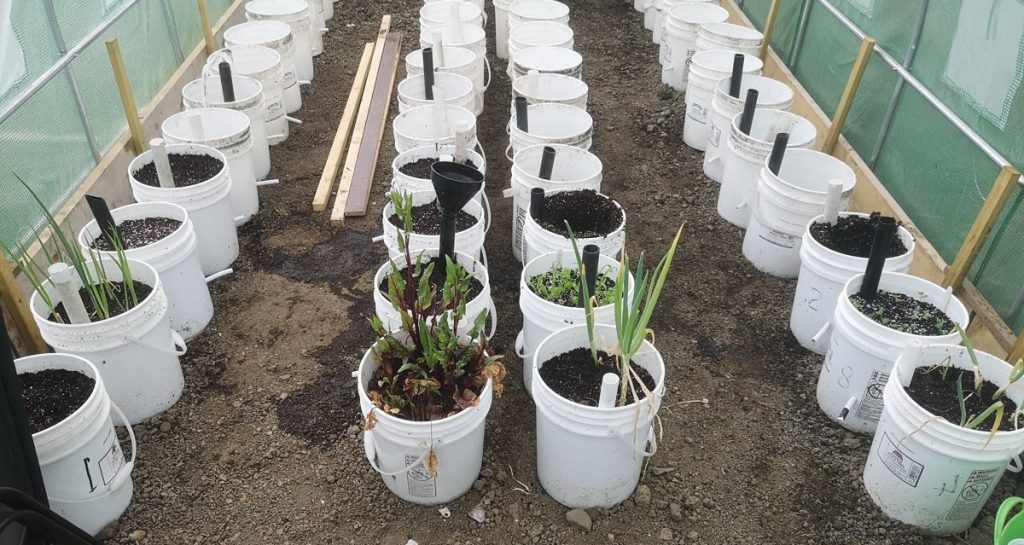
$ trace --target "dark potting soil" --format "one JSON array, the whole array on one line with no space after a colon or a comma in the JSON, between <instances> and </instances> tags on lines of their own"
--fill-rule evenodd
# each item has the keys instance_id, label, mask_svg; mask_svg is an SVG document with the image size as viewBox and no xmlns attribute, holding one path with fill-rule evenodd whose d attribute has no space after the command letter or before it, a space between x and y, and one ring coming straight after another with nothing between
<instances>
[{"instance_id":1,"label":"dark potting soil","mask_svg":"<svg viewBox=\"0 0 1024 545\"><path fill-rule=\"evenodd\" d=\"M139 248L160 240L168 236L179 228L183 222L170 218L154 217L135 220L126 220L117 225L117 230L125 249ZM102 236L93 241L92 248L103 251L112 251L116 249Z\"/></svg>"},{"instance_id":2,"label":"dark potting soil","mask_svg":"<svg viewBox=\"0 0 1024 545\"><path fill-rule=\"evenodd\" d=\"M567 220L577 239L602 237L614 232L623 222L623 211L611 199L592 190L578 190L558 193L544 199L544 218L537 223L546 230L568 237L568 233L565 224Z\"/></svg>"},{"instance_id":3,"label":"dark potting soil","mask_svg":"<svg viewBox=\"0 0 1024 545\"><path fill-rule=\"evenodd\" d=\"M869 257L875 234L876 228L880 214L876 212L867 217L857 216L850 216L840 217L834 226L826 222L815 223L811 225L810 232L814 239L831 250L847 255L863 258ZM896 257L904 254L909 250L897 235L892 241L887 257Z\"/></svg>"},{"instance_id":4,"label":"dark potting soil","mask_svg":"<svg viewBox=\"0 0 1024 545\"><path fill-rule=\"evenodd\" d=\"M557 268L531 278L528 283L531 290L540 297L555 304L568 307L578 307L580 302L579 274L576 269ZM615 281L603 273L598 273L595 284L595 293L590 295L597 295L597 306L607 304L611 301L610 292L615 288Z\"/></svg>"},{"instance_id":5,"label":"dark potting soil","mask_svg":"<svg viewBox=\"0 0 1024 545\"><path fill-rule=\"evenodd\" d=\"M174 182L176 187L185 187L198 184L212 178L223 169L223 162L216 158L205 155L169 153L168 158ZM160 186L156 170L155 163L151 161L143 166L135 175L136 179L143 184L155 187Z\"/></svg>"},{"instance_id":6,"label":"dark potting soil","mask_svg":"<svg viewBox=\"0 0 1024 545\"><path fill-rule=\"evenodd\" d=\"M434 292L434 306L431 312L434 314L442 312L443 298L443 287L447 277L446 266L446 260L439 258L434 258L430 260L422 262L421 266L421 270L425 270L430 263L435 264L429 280ZM483 284L474 277L470 277L468 297L464 300L467 302L479 295L483 290ZM387 274L378 286L378 289L386 296L388 292L388 283L391 275ZM414 274L413 281L413 286L419 286L420 276ZM406 269L402 269L403 275ZM415 289L412 296L415 297Z\"/></svg>"},{"instance_id":7,"label":"dark potting soil","mask_svg":"<svg viewBox=\"0 0 1024 545\"><path fill-rule=\"evenodd\" d=\"M94 322L102 319L97 312L93 304L88 290L81 288L79 292L90 320ZM137 281L132 281L137 298L140 303L147 298L152 291L152 287ZM116 293L119 301L125 301L124 291L125 287L123 282L112 282L108 283ZM116 301L110 301L110 318L127 312L131 308L122 308ZM67 324L71 323L62 303L58 303L55 309L56 313L61 317L62 323ZM47 319L52 322L58 322L52 313Z\"/></svg>"},{"instance_id":8,"label":"dark potting soil","mask_svg":"<svg viewBox=\"0 0 1024 545\"><path fill-rule=\"evenodd\" d=\"M933 305L903 294L878 290L874 299L868 302L857 293L850 297L850 301L857 310L877 323L905 333L930 336L946 335L955 329L955 323L944 312Z\"/></svg>"},{"instance_id":9,"label":"dark potting soil","mask_svg":"<svg viewBox=\"0 0 1024 545\"><path fill-rule=\"evenodd\" d=\"M18 374L24 400L30 432L35 433L46 429L64 420L84 404L92 393L95 381L87 375L74 371L59 369L51 369L35 372Z\"/></svg>"},{"instance_id":10,"label":"dark potting soil","mask_svg":"<svg viewBox=\"0 0 1024 545\"><path fill-rule=\"evenodd\" d=\"M422 179L431 179L431 168L434 162L440 161L440 158L424 158L413 162L405 164L399 167L400 172L409 176ZM474 168L478 168L472 160L467 159L463 164Z\"/></svg>"},{"instance_id":11,"label":"dark potting soil","mask_svg":"<svg viewBox=\"0 0 1024 545\"><path fill-rule=\"evenodd\" d=\"M414 232L418 234L431 235L439 235L442 215L437 206L437 200L422 205L415 206L411 209ZM461 232L473 226L478 219L461 209L456 216L456 231ZM402 229L404 224L397 214L392 214L389 218L390 223Z\"/></svg>"},{"instance_id":12,"label":"dark potting soil","mask_svg":"<svg viewBox=\"0 0 1024 545\"><path fill-rule=\"evenodd\" d=\"M931 368L923 367L916 370L910 385L905 388L906 393L922 407L934 415L942 417L956 425L960 425L961 415L957 382L961 380L965 403L966 421L970 421L988 409L996 401L991 397L999 389L995 384L983 380L980 393L975 392L975 380L973 372L950 367L943 378L943 367ZM1011 431L1015 429L1013 419L1009 417L1016 411L1016 404L1004 395L998 399L1005 404L1004 417L1000 424L999 431ZM994 422L995 414L974 428L980 431L990 431Z\"/></svg>"},{"instance_id":13,"label":"dark potting soil","mask_svg":"<svg viewBox=\"0 0 1024 545\"><path fill-rule=\"evenodd\" d=\"M545 383L557 394L574 402L594 407L598 406L603 376L608 373L620 374L615 357L603 351L598 351L600 364L595 364L589 347L581 347L566 352L546 361L540 369L540 374ZM631 361L630 365L640 378L648 390L653 390L656 385L653 378L647 370ZM641 399L646 397L636 378L631 376L636 393ZM630 391L627 395L627 402L632 402L634 395Z\"/></svg>"}]
</instances>

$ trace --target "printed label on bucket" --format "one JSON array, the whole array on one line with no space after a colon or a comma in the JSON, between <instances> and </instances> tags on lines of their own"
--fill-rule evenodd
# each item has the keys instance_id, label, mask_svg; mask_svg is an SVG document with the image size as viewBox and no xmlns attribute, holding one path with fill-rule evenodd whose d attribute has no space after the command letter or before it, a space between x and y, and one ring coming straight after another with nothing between
<instances>
[{"instance_id":1,"label":"printed label on bucket","mask_svg":"<svg viewBox=\"0 0 1024 545\"><path fill-rule=\"evenodd\" d=\"M668 40L664 40L661 44L660 55L660 63L664 66L670 63L672 56L672 49L668 42Z\"/></svg>"},{"instance_id":2,"label":"printed label on bucket","mask_svg":"<svg viewBox=\"0 0 1024 545\"><path fill-rule=\"evenodd\" d=\"M693 102L688 105L687 112L687 117L699 123L704 124L706 123L706 116L707 114L706 109L703 105Z\"/></svg>"},{"instance_id":3,"label":"printed label on bucket","mask_svg":"<svg viewBox=\"0 0 1024 545\"><path fill-rule=\"evenodd\" d=\"M708 142L709 146L716 148L718 148L720 144L721 132L722 132L720 128L716 126L712 125L711 129L711 133L709 137Z\"/></svg>"},{"instance_id":4,"label":"printed label on bucket","mask_svg":"<svg viewBox=\"0 0 1024 545\"><path fill-rule=\"evenodd\" d=\"M410 495L418 497L436 497L436 479L432 477L424 459L407 472L407 481ZM417 455L405 454L405 461L406 465L412 464L421 457Z\"/></svg>"},{"instance_id":5,"label":"printed label on bucket","mask_svg":"<svg viewBox=\"0 0 1024 545\"><path fill-rule=\"evenodd\" d=\"M877 422L882 412L883 406L882 393L890 375L877 371L873 371L869 379L867 387L861 397L861 402L855 416L868 422Z\"/></svg>"},{"instance_id":6,"label":"printed label on bucket","mask_svg":"<svg viewBox=\"0 0 1024 545\"><path fill-rule=\"evenodd\" d=\"M998 468L983 470L976 470L971 472L946 518L950 521L963 520L973 520L989 495L989 491L998 473Z\"/></svg>"},{"instance_id":7,"label":"printed label on bucket","mask_svg":"<svg viewBox=\"0 0 1024 545\"><path fill-rule=\"evenodd\" d=\"M883 463L895 476L909 485L916 488L919 482L924 466L911 458L897 446L887 434L883 432L882 439L878 451L878 455L881 459Z\"/></svg>"},{"instance_id":8,"label":"printed label on bucket","mask_svg":"<svg viewBox=\"0 0 1024 545\"><path fill-rule=\"evenodd\" d=\"M296 83L296 77L294 71L285 71L283 75L282 86L285 90L289 88Z\"/></svg>"},{"instance_id":9,"label":"printed label on bucket","mask_svg":"<svg viewBox=\"0 0 1024 545\"><path fill-rule=\"evenodd\" d=\"M770 244L787 249L793 249L801 237L795 236L773 229L768 228L757 236Z\"/></svg>"},{"instance_id":10,"label":"printed label on bucket","mask_svg":"<svg viewBox=\"0 0 1024 545\"><path fill-rule=\"evenodd\" d=\"M516 207L515 214L513 232L513 247L517 253L521 246L527 210L522 207Z\"/></svg>"}]
</instances>

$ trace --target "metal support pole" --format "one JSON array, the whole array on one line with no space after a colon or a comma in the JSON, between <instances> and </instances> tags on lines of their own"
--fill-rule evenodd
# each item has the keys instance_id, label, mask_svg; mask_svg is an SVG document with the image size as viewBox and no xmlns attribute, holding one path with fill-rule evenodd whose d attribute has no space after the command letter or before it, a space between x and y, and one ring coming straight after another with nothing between
<instances>
[{"instance_id":1,"label":"metal support pole","mask_svg":"<svg viewBox=\"0 0 1024 545\"><path fill-rule=\"evenodd\" d=\"M791 71L795 71L795 66L799 56L805 36L811 9L814 0L803 0L801 7L800 17L794 40L794 44L789 56L788 65Z\"/></svg>"},{"instance_id":2,"label":"metal support pole","mask_svg":"<svg viewBox=\"0 0 1024 545\"><path fill-rule=\"evenodd\" d=\"M163 13L174 55L177 64L181 65L184 59L184 55L178 34L177 26L168 0L161 0Z\"/></svg>"}]
</instances>

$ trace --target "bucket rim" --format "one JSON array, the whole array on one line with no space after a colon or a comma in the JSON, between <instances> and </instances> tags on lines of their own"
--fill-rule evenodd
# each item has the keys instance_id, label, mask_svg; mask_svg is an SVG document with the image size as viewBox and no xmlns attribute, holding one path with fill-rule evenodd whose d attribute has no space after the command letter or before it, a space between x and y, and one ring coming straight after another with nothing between
<instances>
[{"instance_id":1,"label":"bucket rim","mask_svg":"<svg viewBox=\"0 0 1024 545\"><path fill-rule=\"evenodd\" d=\"M61 427L70 420L75 419L83 415L87 408L98 403L98 398L105 387L98 369L92 362L85 358L74 354L55 352L24 356L15 360L16 369L20 364L33 366L36 362L54 359L61 359L82 364L83 369L75 369L74 371L84 374L94 381L93 388L86 400L72 413L60 421L42 430L32 433L33 443L45 443L54 435L53 431L57 428ZM18 375L34 372L30 370L15 370ZM54 369L52 366L38 371ZM90 371L91 375L85 371Z\"/></svg>"},{"instance_id":2,"label":"bucket rim","mask_svg":"<svg viewBox=\"0 0 1024 545\"><path fill-rule=\"evenodd\" d=\"M165 208L174 212L178 217L169 218L180 222L179 226L169 234L145 245L123 250L126 252L149 249L173 237L179 236L189 229L190 218L186 209L177 203L161 201L150 201L131 203L109 210L116 221L118 215L130 214L136 210L150 207ZM81 228L78 235L78 241L81 247L89 247L94 240L99 231L97 219L92 219ZM115 253L110 251L96 251L101 254L110 254ZM146 215L145 217L163 217L159 216ZM87 243L86 236L92 236Z\"/></svg>"},{"instance_id":3,"label":"bucket rim","mask_svg":"<svg viewBox=\"0 0 1024 545\"><path fill-rule=\"evenodd\" d=\"M220 183L227 177L228 169L228 161L223 152L206 144L194 143L182 143L178 144L168 144L166 148L169 155L177 149L196 151L200 154L210 156L221 161L221 169L209 179L196 184L181 187L167 188L145 184L138 180L135 175L144 165L153 161L151 150L147 150L133 159L129 166L129 179L132 186L137 185L146 190L158 190L180 195L191 194L197 191L209 190L212 185Z\"/></svg>"},{"instance_id":4,"label":"bucket rim","mask_svg":"<svg viewBox=\"0 0 1024 545\"><path fill-rule=\"evenodd\" d=\"M839 295L837 309L841 307L850 311L860 320L871 327L883 328L888 335L901 340L901 345L909 341L924 339L928 345L941 344L939 340L951 334L929 335L920 335L903 332L877 322L857 309L850 301L850 297L859 289L865 273L858 273L850 278L844 285ZM950 294L949 302L945 309L939 309L954 322L966 330L970 320L970 315L962 301L954 294ZM939 288L941 287L925 279L910 274L891 271L883 271L881 278L879 289L884 289L880 286L888 279L893 279L906 283ZM960 320L958 315L963 316ZM917 296L913 298L920 300ZM914 295L903 293L910 296Z\"/></svg>"},{"instance_id":5,"label":"bucket rim","mask_svg":"<svg viewBox=\"0 0 1024 545\"><path fill-rule=\"evenodd\" d=\"M162 287L158 274L154 268L146 262L133 258L126 258L133 279L150 287L152 291L134 306L123 313L106 319L79 324L59 323L47 319L40 310L46 308L38 290L33 290L29 303L33 316L38 322L45 323L46 327L64 331L79 331L106 326L119 321L131 321L135 319L158 298L164 299L166 297L161 293ZM137 279L137 272L140 270L145 272L154 280L150 283ZM109 263L116 269L116 262L112 257L100 255L100 262ZM44 289L53 287L49 277L43 283ZM86 267L91 267L96 260L88 259L84 262Z\"/></svg>"}]
</instances>

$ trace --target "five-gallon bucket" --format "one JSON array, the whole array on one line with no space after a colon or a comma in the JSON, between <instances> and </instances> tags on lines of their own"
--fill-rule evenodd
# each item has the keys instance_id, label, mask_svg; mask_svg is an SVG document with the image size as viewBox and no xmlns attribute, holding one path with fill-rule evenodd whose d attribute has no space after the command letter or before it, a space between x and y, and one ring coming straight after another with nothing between
<instances>
[{"instance_id":1,"label":"five-gallon bucket","mask_svg":"<svg viewBox=\"0 0 1024 545\"><path fill-rule=\"evenodd\" d=\"M691 60L696 48L695 44L697 33L701 25L707 23L724 21L728 19L728 12L720 6L710 3L684 2L673 7L667 12L659 54L662 71L662 83L669 85L677 91L686 91L688 82Z\"/></svg>"},{"instance_id":2,"label":"five-gallon bucket","mask_svg":"<svg viewBox=\"0 0 1024 545\"><path fill-rule=\"evenodd\" d=\"M464 318L459 322L463 325L473 324L482 313L487 312L489 324L483 333L489 338L495 333L497 322L496 310L491 294L487 269L480 261L463 252L456 252L456 260L470 275L481 283L482 289L475 297L465 303ZM386 292L382 292L380 287L393 272L392 263L404 272L405 263L404 256L394 257L379 268L374 278L374 301L376 315L388 331L396 332L402 329L401 312L393 306ZM439 249L435 248L411 251L412 263L425 262L438 256Z\"/></svg>"},{"instance_id":3,"label":"five-gallon bucket","mask_svg":"<svg viewBox=\"0 0 1024 545\"><path fill-rule=\"evenodd\" d=\"M310 82L313 77L313 67L311 57L296 56L294 36L289 25L280 21L266 20L264 21L251 21L235 25L227 29L224 34L225 47L229 49L241 46L264 46L273 49L281 56L283 98L285 113L292 113L300 109L302 102L299 81ZM296 65L297 61L308 60L308 64Z\"/></svg>"},{"instance_id":4,"label":"five-gallon bucket","mask_svg":"<svg viewBox=\"0 0 1024 545\"><path fill-rule=\"evenodd\" d=\"M433 35L436 31L441 34L442 42L445 47L467 48L486 63L487 55L487 43L485 31L478 25L462 24L458 25L449 25L438 27L428 36L420 36L420 48L434 47Z\"/></svg>"},{"instance_id":5,"label":"five-gallon bucket","mask_svg":"<svg viewBox=\"0 0 1024 545\"><path fill-rule=\"evenodd\" d=\"M478 398L477 404L454 415L438 420L420 422L398 418L372 405L367 393L367 387L379 363L379 347L375 344L364 356L356 373L361 413L368 420L373 412L373 424L363 435L366 456L373 469L379 473L389 490L403 500L422 505L435 505L453 501L468 491L478 477L482 464L486 417L491 405L493 394L493 384L489 379Z\"/></svg>"},{"instance_id":6,"label":"five-gallon bucket","mask_svg":"<svg viewBox=\"0 0 1024 545\"><path fill-rule=\"evenodd\" d=\"M486 221L483 208L476 200L472 200L463 207L463 211L474 217L476 221L469 227L455 234L455 250L481 259L486 266L486 256L484 252L484 243L486 232ZM404 233L404 229L391 223L390 219L394 213L394 205L389 202L384 208L382 214L383 240L391 257L396 258L403 256L403 251L399 249L398 240ZM414 233L409 234L408 248L412 251L427 250L437 250L440 245L440 237L436 234L430 235ZM431 203L437 198L433 189L411 193L413 207Z\"/></svg>"},{"instance_id":7,"label":"five-gallon bucket","mask_svg":"<svg viewBox=\"0 0 1024 545\"><path fill-rule=\"evenodd\" d=\"M577 325L554 332L541 342L534 355L532 393L536 407L537 473L545 492L562 505L573 508L611 507L629 498L639 481L643 465L656 451L656 437L652 424L665 392L665 367L661 354L646 340L631 361L649 371L656 385L650 396L622 407L602 408L582 405L563 398L550 389L538 371L551 358L573 349L589 346L587 326ZM595 336L599 349L610 353L614 352L616 333L613 326L595 325Z\"/></svg>"},{"instance_id":8,"label":"five-gallon bucket","mask_svg":"<svg viewBox=\"0 0 1024 545\"><path fill-rule=\"evenodd\" d=\"M763 34L755 29L742 25L724 22L715 22L701 25L695 42L696 52L723 50L758 57L763 40Z\"/></svg>"},{"instance_id":9,"label":"five-gallon bucket","mask_svg":"<svg viewBox=\"0 0 1024 545\"><path fill-rule=\"evenodd\" d=\"M514 72L514 62L519 52L535 47L555 47L571 49L574 47L574 32L569 26L559 23L543 21L533 21L519 24L510 28L509 45L510 60L507 71L511 78Z\"/></svg>"},{"instance_id":10,"label":"five-gallon bucket","mask_svg":"<svg viewBox=\"0 0 1024 545\"><path fill-rule=\"evenodd\" d=\"M682 4L690 4L703 3L719 5L719 0L658 0L654 5L656 12L652 30L652 41L656 44L662 44L664 40L664 34L665 26L668 14L675 6Z\"/></svg>"},{"instance_id":11,"label":"five-gallon bucket","mask_svg":"<svg viewBox=\"0 0 1024 545\"><path fill-rule=\"evenodd\" d=\"M788 110L792 102L794 94L789 86L777 80L761 76L749 76L742 78L741 88L738 97L732 97L729 93L731 77L727 76L719 80L711 104L710 129L704 157L704 174L713 180L720 182L723 174L728 150L726 142L729 136L731 123L734 117L743 110L748 90L755 90L759 93L754 111L766 109Z\"/></svg>"},{"instance_id":12,"label":"five-gallon bucket","mask_svg":"<svg viewBox=\"0 0 1024 545\"><path fill-rule=\"evenodd\" d=\"M435 73L434 86L441 89L447 103L474 112L476 108L476 99L473 82L464 76L450 73ZM408 77L398 85L398 104L400 113L413 108L431 105L433 101L426 98L424 84L424 76L421 74Z\"/></svg>"},{"instance_id":13,"label":"five-gallon bucket","mask_svg":"<svg viewBox=\"0 0 1024 545\"><path fill-rule=\"evenodd\" d=\"M526 75L531 71L560 74L582 79L582 67L583 59L581 54L569 48L561 47L542 46L528 48L520 51L512 58L510 78L514 81Z\"/></svg>"},{"instance_id":14,"label":"five-gallon bucket","mask_svg":"<svg viewBox=\"0 0 1024 545\"><path fill-rule=\"evenodd\" d=\"M297 78L302 81L312 81L314 72L313 63L313 46L314 32L319 39L318 29L314 27L310 13L309 5L303 0L251 0L245 4L246 18L250 21L260 21L271 20L285 23L290 26L294 39L294 60Z\"/></svg>"},{"instance_id":15,"label":"five-gallon bucket","mask_svg":"<svg viewBox=\"0 0 1024 545\"><path fill-rule=\"evenodd\" d=\"M392 169L393 175L391 189L397 191L408 193L423 191L433 191L433 185L430 178L419 178L402 172L401 167L427 158L438 160L444 155L453 156L456 150L455 145L447 144L446 145L428 146L417 148L398 154L392 163ZM473 150L467 150L467 158L477 170L486 176L487 169L486 161L482 155ZM484 203L486 196L483 187L473 199L487 208Z\"/></svg>"},{"instance_id":16,"label":"five-gallon bucket","mask_svg":"<svg viewBox=\"0 0 1024 545\"><path fill-rule=\"evenodd\" d=\"M824 355L828 349L829 335L818 334L833 315L839 295L850 278L865 271L868 259L841 253L822 245L811 233L811 226L825 221L824 216L820 215L809 221L804 233L799 253L801 264L790 319L790 328L794 336L802 346L816 353ZM904 254L886 259L883 270L890 272L905 273L909 270L914 255L915 241L910 232L902 226L897 230L899 238L907 250ZM845 212L839 217L869 217L864 213Z\"/></svg>"},{"instance_id":17,"label":"five-gallon bucket","mask_svg":"<svg viewBox=\"0 0 1024 545\"><path fill-rule=\"evenodd\" d=\"M458 13L458 23L483 27L484 23L484 15L481 9L472 3L459 0L445 0L423 4L419 13L420 32L421 38L429 35L441 27L450 25L454 22L453 13Z\"/></svg>"},{"instance_id":18,"label":"five-gallon bucket","mask_svg":"<svg viewBox=\"0 0 1024 545\"><path fill-rule=\"evenodd\" d=\"M485 72L487 71L484 60L468 49L444 46L443 51L444 65L440 64L441 59L439 55L434 56L436 73L450 73L460 75L468 78L474 83L474 92L476 99L475 105L472 110L477 116L483 112L484 102L484 93L486 89ZM405 57L407 77L423 74L422 49L417 49Z\"/></svg>"},{"instance_id":19,"label":"five-gallon bucket","mask_svg":"<svg viewBox=\"0 0 1024 545\"><path fill-rule=\"evenodd\" d=\"M517 125L515 117L511 120L509 152L505 153L511 161L520 150L533 145L542 144L563 144L589 150L592 142L593 126L593 118L585 110L571 105L548 103L541 103L528 106L528 131L521 131Z\"/></svg>"},{"instance_id":20,"label":"five-gallon bucket","mask_svg":"<svg viewBox=\"0 0 1024 545\"><path fill-rule=\"evenodd\" d=\"M776 135L787 132L790 136L787 149L814 147L817 134L816 129L812 123L800 116L784 111L766 109L757 111L748 135L739 129L741 114L735 115L730 123L728 139L725 144L722 184L718 196L717 209L720 216L736 226L746 228L749 220L751 207L757 192L757 182L762 168L770 154Z\"/></svg>"},{"instance_id":21,"label":"five-gallon bucket","mask_svg":"<svg viewBox=\"0 0 1024 545\"><path fill-rule=\"evenodd\" d=\"M859 292L864 275L859 273L848 281L840 293L832 319L821 328L820 335L832 334L817 385L817 403L830 419L838 421L845 410L847 414L840 424L853 431L867 433L874 432L882 409L881 392L901 351L913 340L928 344L941 343L959 343L960 337L956 330L937 336L916 335L895 330L879 323L857 310L848 298ZM954 322L966 330L969 319L968 311L959 299L940 286L918 277L899 273L884 272L879 283L880 290L906 295L920 301L928 302L943 311Z\"/></svg>"},{"instance_id":22,"label":"five-gallon bucket","mask_svg":"<svg viewBox=\"0 0 1024 545\"><path fill-rule=\"evenodd\" d=\"M532 72L515 80L512 85L512 111L514 115L514 98L521 96L526 97L528 104L549 103L567 104L586 110L589 91L588 85L580 79L567 75L548 73Z\"/></svg>"},{"instance_id":23,"label":"five-gallon bucket","mask_svg":"<svg viewBox=\"0 0 1024 545\"><path fill-rule=\"evenodd\" d=\"M823 212L830 181L836 180L842 182L842 196L840 202L840 212L847 209L856 181L856 176L851 168L843 162L829 155L810 149L788 150L778 175L772 173L766 165L762 170L751 215L742 246L743 254L757 269L772 275L785 278L796 278L800 268L800 243L808 222Z\"/></svg>"},{"instance_id":24,"label":"five-gallon bucket","mask_svg":"<svg viewBox=\"0 0 1024 545\"><path fill-rule=\"evenodd\" d=\"M398 115L392 123L396 150L400 153L420 147L455 143L456 131L459 126L468 126L473 134L472 144L476 146L476 117L471 111L457 106L445 105L443 119L439 119L435 104L410 109Z\"/></svg>"},{"instance_id":25,"label":"five-gallon bucket","mask_svg":"<svg viewBox=\"0 0 1024 545\"><path fill-rule=\"evenodd\" d=\"M535 258L544 254L557 251L572 251L572 243L568 237L545 229L538 224L528 212L524 220L521 254L523 263L528 263ZM614 231L602 237L594 237L578 238L577 243L580 248L589 244L598 245L601 254L616 257L620 256L625 240L626 214L622 210L622 222ZM612 202L621 210L621 206L616 201ZM562 192L561 190L549 193L549 195Z\"/></svg>"},{"instance_id":26,"label":"five-gallon bucket","mask_svg":"<svg viewBox=\"0 0 1024 545\"><path fill-rule=\"evenodd\" d=\"M685 94L686 114L683 129L684 143L688 146L701 151L705 150L710 133L710 106L713 93L720 79L730 76L735 53L727 51L707 51L694 54L690 66ZM744 55L743 76L760 75L763 64L758 57L751 55Z\"/></svg>"},{"instance_id":27,"label":"five-gallon bucket","mask_svg":"<svg viewBox=\"0 0 1024 545\"><path fill-rule=\"evenodd\" d=\"M82 356L97 365L111 398L124 412L129 422L135 424L161 413L174 405L182 393L184 382L179 356L185 354L185 343L181 336L170 328L167 316L168 303L157 273L149 264L130 258L128 264L132 279L153 288L148 296L126 312L103 320L81 324L58 323L48 319L52 312L38 291L33 292L30 302L33 317L44 340L56 351ZM110 281L121 282L124 278L117 262L101 258L103 270ZM42 286L55 306L61 302L60 295L48 279ZM91 270L94 266L91 260L83 265ZM78 276L73 275L76 286L81 287Z\"/></svg>"},{"instance_id":28,"label":"five-gallon bucket","mask_svg":"<svg viewBox=\"0 0 1024 545\"><path fill-rule=\"evenodd\" d=\"M553 333L570 326L586 323L586 314L584 308L579 306L571 307L563 306L547 300L533 292L529 286L530 279L546 273L554 267L568 268L576 270L578 266L574 252L570 250L560 250L539 256L525 265L520 278L519 305L523 315L523 328L519 333L515 342L516 352L523 361L523 379L527 392L532 392L534 353L541 342ZM598 272L614 279L619 275L620 263L609 256L601 255L598 264ZM614 304L593 307L595 324L614 325ZM632 274L630 273L630 285L632 285Z\"/></svg>"},{"instance_id":29,"label":"five-gallon bucket","mask_svg":"<svg viewBox=\"0 0 1024 545\"><path fill-rule=\"evenodd\" d=\"M81 373L94 381L93 389L84 403L65 419L43 430L33 433L32 437L48 498L50 508L86 532L94 535L119 518L129 506L133 493L132 473L136 457L136 442L133 430L119 408L112 403L99 372L91 362L77 355L56 353L25 357L15 360L16 372L20 375L50 370L62 370ZM131 458L126 461L114 427L114 416L125 427L132 447Z\"/></svg>"},{"instance_id":30,"label":"five-gallon bucket","mask_svg":"<svg viewBox=\"0 0 1024 545\"><path fill-rule=\"evenodd\" d=\"M515 258L521 261L523 231L529 206L531 190L537 186L547 191L588 189L600 192L603 173L603 165L599 158L590 152L577 147L561 144L549 145L557 152L550 179L541 179L539 175L545 144L528 146L515 155L511 173L511 187L503 193L507 197L513 197L512 247Z\"/></svg>"},{"instance_id":31,"label":"five-gallon bucket","mask_svg":"<svg viewBox=\"0 0 1024 545\"><path fill-rule=\"evenodd\" d=\"M236 100L225 103L219 78L207 76L188 83L182 89L183 103L186 110L209 107L225 108L239 111L249 116L253 145L253 156L256 178L263 179L269 174L271 167L270 154L265 122L266 114L261 82L257 80L244 76L232 75L232 81Z\"/></svg>"},{"instance_id":32,"label":"five-gallon bucket","mask_svg":"<svg viewBox=\"0 0 1024 545\"><path fill-rule=\"evenodd\" d=\"M1020 509L1024 504L1024 498L1016 497L1010 497L1003 501L998 510L996 515L993 533L994 545L1021 545L1020 540L1024 540L1024 515Z\"/></svg>"},{"instance_id":33,"label":"five-gallon bucket","mask_svg":"<svg viewBox=\"0 0 1024 545\"><path fill-rule=\"evenodd\" d=\"M535 21L545 21L565 24L569 24L570 9L566 4L553 0L516 0L510 5L508 19L510 29L521 23Z\"/></svg>"},{"instance_id":34,"label":"five-gallon bucket","mask_svg":"<svg viewBox=\"0 0 1024 545\"><path fill-rule=\"evenodd\" d=\"M177 229L163 238L147 245L123 250L124 256L146 262L154 268L159 276L168 300L168 319L171 327L188 340L202 332L213 317L214 308L199 258L195 231L186 210L181 205L165 202L147 202L127 205L110 210L117 225L126 221L153 218L165 218L181 222ZM98 223L93 219L79 232L78 242L87 256L93 243L102 236ZM114 252L100 251L106 257L116 257Z\"/></svg>"},{"instance_id":35,"label":"five-gallon bucket","mask_svg":"<svg viewBox=\"0 0 1024 545\"><path fill-rule=\"evenodd\" d=\"M1007 469L1016 473L1022 469L1020 454L1024 447L1024 428L990 434L989 429L966 429L928 411L908 395L905 388L913 382L916 369L949 365L952 372L971 374L974 368L966 347L940 344L907 351L900 356L883 391L884 407L864 468L863 481L869 495L886 515L931 534L952 534L968 531ZM987 382L1006 388L1006 397L1019 406L1024 400L1024 383L1008 385L1011 365L991 354L975 351L981 374ZM1005 532L997 532L996 542L1003 545L1009 537L1000 541ZM954 406L957 402L954 394L947 401ZM1021 527L1018 515L1016 529Z\"/></svg>"},{"instance_id":36,"label":"five-gallon bucket","mask_svg":"<svg viewBox=\"0 0 1024 545\"><path fill-rule=\"evenodd\" d=\"M286 139L289 133L288 121L285 112L283 93L283 70L280 56L275 50L262 46L238 46L234 48L219 50L213 54L207 64L208 75L217 76L216 59L222 58L231 64L233 74L252 77L260 82L263 88L263 97L266 109L265 120L268 142L275 145Z\"/></svg>"},{"instance_id":37,"label":"five-gallon bucket","mask_svg":"<svg viewBox=\"0 0 1024 545\"><path fill-rule=\"evenodd\" d=\"M231 182L231 201L233 210L236 217L240 216L238 224L243 224L259 211L259 199L252 155L252 143L249 117L240 112L222 108L199 108L171 115L162 124L162 134L168 144L187 143L203 144L215 148L223 153L226 158Z\"/></svg>"},{"instance_id":38,"label":"five-gallon bucket","mask_svg":"<svg viewBox=\"0 0 1024 545\"><path fill-rule=\"evenodd\" d=\"M187 210L197 238L197 249L203 275L213 275L229 267L239 255L239 248L235 218L231 202L231 181L228 175L227 159L222 153L211 147L195 144L167 145L167 154L206 155L218 159L224 166L219 172L208 180L189 186L166 188L144 184L137 179L136 173L145 166L153 162L151 151L147 151L133 159L129 166L129 178L136 202L166 202L178 204Z\"/></svg>"}]
</instances>

